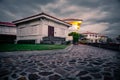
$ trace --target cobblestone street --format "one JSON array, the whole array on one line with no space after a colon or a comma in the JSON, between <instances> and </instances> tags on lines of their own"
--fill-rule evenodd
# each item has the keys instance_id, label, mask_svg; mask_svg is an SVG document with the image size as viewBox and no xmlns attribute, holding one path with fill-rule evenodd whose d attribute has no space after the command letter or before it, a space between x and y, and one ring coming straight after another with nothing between
<instances>
[{"instance_id":1,"label":"cobblestone street","mask_svg":"<svg viewBox=\"0 0 120 80\"><path fill-rule=\"evenodd\" d=\"M42 51L36 51L38 52L32 51L11 52L9 55L9 52L0 52L0 80L120 80L120 53L95 47L88 46L84 45L73 45L69 50L69 51L54 52L50 51L51 52L47 51L43 55Z\"/></svg>"}]
</instances>

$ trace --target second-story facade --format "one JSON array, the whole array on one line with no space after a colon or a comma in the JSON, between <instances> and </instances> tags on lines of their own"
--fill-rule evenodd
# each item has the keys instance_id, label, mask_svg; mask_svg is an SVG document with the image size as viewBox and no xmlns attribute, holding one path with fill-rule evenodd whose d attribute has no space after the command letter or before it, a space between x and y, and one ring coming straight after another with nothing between
<instances>
[{"instance_id":1,"label":"second-story facade","mask_svg":"<svg viewBox=\"0 0 120 80\"><path fill-rule=\"evenodd\" d=\"M90 32L86 32L81 34L85 35L86 38L88 43L99 43L100 35L97 33Z\"/></svg>"},{"instance_id":2,"label":"second-story facade","mask_svg":"<svg viewBox=\"0 0 120 80\"><path fill-rule=\"evenodd\" d=\"M14 43L16 38L16 25L12 24L14 23L6 22L0 22L0 43Z\"/></svg>"}]
</instances>

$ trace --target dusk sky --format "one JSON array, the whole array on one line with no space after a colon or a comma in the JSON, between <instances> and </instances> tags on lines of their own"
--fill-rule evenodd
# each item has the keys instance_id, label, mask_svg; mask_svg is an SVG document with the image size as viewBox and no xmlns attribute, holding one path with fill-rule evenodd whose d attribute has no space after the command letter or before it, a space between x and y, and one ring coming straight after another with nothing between
<instances>
[{"instance_id":1,"label":"dusk sky","mask_svg":"<svg viewBox=\"0 0 120 80\"><path fill-rule=\"evenodd\" d=\"M120 0L0 0L0 21L11 22L15 20L16 20L30 16L37 14L41 12L44 12L55 17L60 18L58 19L75 18L82 19L83 21L82 26L81 24L80 32L87 32L85 31L100 33L108 35L115 36L120 35Z\"/></svg>"}]
</instances>

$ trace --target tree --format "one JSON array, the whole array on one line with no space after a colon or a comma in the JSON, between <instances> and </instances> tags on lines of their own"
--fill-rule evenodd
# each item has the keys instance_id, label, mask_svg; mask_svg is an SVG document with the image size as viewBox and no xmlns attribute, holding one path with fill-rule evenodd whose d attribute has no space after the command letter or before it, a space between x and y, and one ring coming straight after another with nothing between
<instances>
[{"instance_id":1,"label":"tree","mask_svg":"<svg viewBox=\"0 0 120 80\"><path fill-rule=\"evenodd\" d=\"M116 36L116 39L119 43L120 41L120 36L119 34L117 38Z\"/></svg>"},{"instance_id":2,"label":"tree","mask_svg":"<svg viewBox=\"0 0 120 80\"><path fill-rule=\"evenodd\" d=\"M107 38L107 43L110 43L114 41L110 38Z\"/></svg>"},{"instance_id":3,"label":"tree","mask_svg":"<svg viewBox=\"0 0 120 80\"><path fill-rule=\"evenodd\" d=\"M74 44L78 43L79 39L80 39L85 36L83 36L83 35L76 32L72 32L67 35L74 37L73 38L73 44Z\"/></svg>"}]
</instances>

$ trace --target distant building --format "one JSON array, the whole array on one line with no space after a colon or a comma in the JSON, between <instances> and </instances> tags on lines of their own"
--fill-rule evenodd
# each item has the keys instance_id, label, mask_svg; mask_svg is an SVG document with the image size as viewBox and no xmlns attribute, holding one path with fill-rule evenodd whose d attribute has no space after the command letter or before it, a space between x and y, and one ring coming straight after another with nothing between
<instances>
[{"instance_id":1,"label":"distant building","mask_svg":"<svg viewBox=\"0 0 120 80\"><path fill-rule=\"evenodd\" d=\"M17 36L16 43L37 43L35 44L44 43L49 43L60 44L64 43L65 40L66 42L68 35L68 29L71 25L69 23L65 22L64 21L52 16L45 13L42 13L35 15L25 18L19 20L13 21L14 25L15 23L17 27Z\"/></svg>"},{"instance_id":2,"label":"distant building","mask_svg":"<svg viewBox=\"0 0 120 80\"><path fill-rule=\"evenodd\" d=\"M85 37L87 41L87 43L103 43L107 42L107 36L104 36L98 33L88 32L86 32L81 34L85 35Z\"/></svg>"},{"instance_id":3,"label":"distant building","mask_svg":"<svg viewBox=\"0 0 120 80\"><path fill-rule=\"evenodd\" d=\"M108 37L103 35L101 35L100 37L100 41L99 39L100 43L106 43L108 39Z\"/></svg>"},{"instance_id":4,"label":"distant building","mask_svg":"<svg viewBox=\"0 0 120 80\"><path fill-rule=\"evenodd\" d=\"M0 44L3 43L14 43L16 38L16 25L12 24L14 23L4 22L0 22Z\"/></svg>"}]
</instances>

